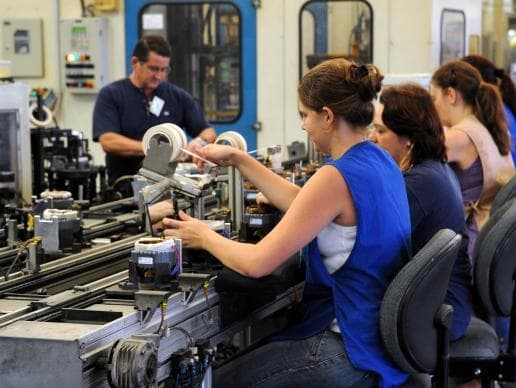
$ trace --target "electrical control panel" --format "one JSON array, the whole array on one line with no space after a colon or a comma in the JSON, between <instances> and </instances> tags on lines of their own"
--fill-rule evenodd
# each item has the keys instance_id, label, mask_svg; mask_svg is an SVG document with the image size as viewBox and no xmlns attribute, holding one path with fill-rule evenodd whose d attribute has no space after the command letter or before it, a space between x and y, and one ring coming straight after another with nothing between
<instances>
[{"instance_id":1,"label":"electrical control panel","mask_svg":"<svg viewBox=\"0 0 516 388\"><path fill-rule=\"evenodd\" d=\"M2 21L2 50L0 54L0 58L11 61L12 65L12 77L29 77L38 78L44 76L43 66L42 23L42 19L10 19Z\"/></svg>"},{"instance_id":2,"label":"electrical control panel","mask_svg":"<svg viewBox=\"0 0 516 388\"><path fill-rule=\"evenodd\" d=\"M95 93L99 91L101 87L108 83L108 58L107 54L108 38L107 30L108 30L107 18L100 18L92 17L90 18L61 20L60 25L62 62L63 66L62 71L63 85L64 89L72 93Z\"/></svg>"}]
</instances>

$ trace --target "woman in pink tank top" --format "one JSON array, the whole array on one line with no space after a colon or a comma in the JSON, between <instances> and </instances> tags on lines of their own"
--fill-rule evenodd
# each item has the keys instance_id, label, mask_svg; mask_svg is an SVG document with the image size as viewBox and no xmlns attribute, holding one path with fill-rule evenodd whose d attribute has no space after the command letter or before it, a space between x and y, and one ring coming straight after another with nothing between
<instances>
[{"instance_id":1,"label":"woman in pink tank top","mask_svg":"<svg viewBox=\"0 0 516 388\"><path fill-rule=\"evenodd\" d=\"M471 259L478 232L487 220L492 201L499 190L515 173L514 166L510 153L510 139L502 101L498 91L494 86L483 82L480 74L477 69L463 61L451 61L442 66L433 74L430 92L442 123L446 127L445 138L448 160L457 175L461 186L467 227L470 240L468 249Z\"/></svg>"}]
</instances>

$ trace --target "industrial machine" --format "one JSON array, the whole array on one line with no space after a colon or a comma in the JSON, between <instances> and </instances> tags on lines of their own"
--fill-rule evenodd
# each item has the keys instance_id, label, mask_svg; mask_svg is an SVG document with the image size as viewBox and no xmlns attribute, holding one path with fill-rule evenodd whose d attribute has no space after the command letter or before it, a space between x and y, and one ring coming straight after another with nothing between
<instances>
[{"instance_id":1,"label":"industrial machine","mask_svg":"<svg viewBox=\"0 0 516 388\"><path fill-rule=\"evenodd\" d=\"M19 83L8 83L6 84L0 84L0 145L2 149L0 160L0 173L2 171L4 184L2 190L5 196L5 191L10 192L16 196L15 200L18 204L31 202L32 175L30 158L26 156L31 154L29 123L29 86ZM12 192L13 184L15 190Z\"/></svg>"},{"instance_id":2,"label":"industrial machine","mask_svg":"<svg viewBox=\"0 0 516 388\"><path fill-rule=\"evenodd\" d=\"M152 129L145 142L147 156L140 173L146 183L140 191L143 215L139 211L127 213L120 201L88 207L83 202L73 200L71 193L49 191L33 202L31 212L35 219L33 237L12 243L9 250L17 256L9 259L10 268L0 280L0 348L9 350L0 354L1 387L25 387L37 385L41 387L153 387L161 383L174 387L211 387L212 368L235 353L226 343L236 343L243 349L284 326L286 320L277 320L277 316L287 307L299 301L302 289L299 276L285 276L284 268L264 279L256 280L243 277L210 260L199 259L203 252L182 250L181 240L166 240L153 234L148 215L149 205L171 194L177 206L193 202L193 214L211 216L215 212L205 205L223 183L234 182L237 187L231 190L243 194L240 177L222 168L212 175L191 171L177 161L185 144L179 128ZM228 223L223 220L206 220L212 228L231 238ZM238 144L238 137L227 135L217 141L232 145ZM80 250L72 250L78 226L81 233ZM236 314L234 306L248 305ZM18 230L19 223L11 222L14 229ZM291 262L298 269L298 258ZM147 229L151 233L138 233Z\"/></svg>"},{"instance_id":3,"label":"industrial machine","mask_svg":"<svg viewBox=\"0 0 516 388\"><path fill-rule=\"evenodd\" d=\"M100 203L107 192L105 170L104 166L94 166L92 157L88 152L88 140L84 139L82 133L66 129L61 129L56 127L46 128L38 127L31 129L32 160L34 181L33 186L33 193L40 193L47 189L54 190L65 190L70 191L76 200L88 200L92 203Z\"/></svg>"}]
</instances>

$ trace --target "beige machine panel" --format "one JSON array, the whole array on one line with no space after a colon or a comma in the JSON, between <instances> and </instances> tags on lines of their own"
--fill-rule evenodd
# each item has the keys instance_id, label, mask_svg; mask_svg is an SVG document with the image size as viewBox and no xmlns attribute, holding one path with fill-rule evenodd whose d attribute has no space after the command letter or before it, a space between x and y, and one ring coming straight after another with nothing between
<instances>
[{"instance_id":1,"label":"beige machine panel","mask_svg":"<svg viewBox=\"0 0 516 388\"><path fill-rule=\"evenodd\" d=\"M12 61L12 76L15 77L39 78L44 76L43 58L42 19L9 19L2 21L2 37L3 37L1 58Z\"/></svg>"},{"instance_id":2,"label":"beige machine panel","mask_svg":"<svg viewBox=\"0 0 516 388\"><path fill-rule=\"evenodd\" d=\"M97 93L108 81L108 66L107 62L108 58L108 50L107 46L108 38L107 34L108 24L106 18L91 17L80 19L68 19L60 21L61 47L61 54L64 66L62 70L63 84L66 91L73 93Z\"/></svg>"}]
</instances>

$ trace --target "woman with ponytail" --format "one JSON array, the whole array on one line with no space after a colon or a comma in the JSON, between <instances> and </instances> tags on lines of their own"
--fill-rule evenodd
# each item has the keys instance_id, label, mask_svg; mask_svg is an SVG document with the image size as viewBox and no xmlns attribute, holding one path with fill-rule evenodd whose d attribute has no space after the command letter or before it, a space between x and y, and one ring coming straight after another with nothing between
<instances>
[{"instance_id":1,"label":"woman with ponytail","mask_svg":"<svg viewBox=\"0 0 516 388\"><path fill-rule=\"evenodd\" d=\"M461 188L469 238L468 250L471 258L478 232L488 219L490 207L497 192L515 173L514 166L510 153L510 139L503 104L498 91L494 86L483 82L479 71L465 61L451 61L440 67L432 76L430 92L442 123L446 127L445 138L448 160L457 175Z\"/></svg>"},{"instance_id":2,"label":"woman with ponytail","mask_svg":"<svg viewBox=\"0 0 516 388\"><path fill-rule=\"evenodd\" d=\"M461 59L473 66L480 72L484 82L494 85L498 88L504 104L504 108L508 124L511 137L511 150L513 161L516 162L516 89L512 80L504 71L503 69L498 68L488 59L478 55L470 55Z\"/></svg>"},{"instance_id":3,"label":"woman with ponytail","mask_svg":"<svg viewBox=\"0 0 516 388\"><path fill-rule=\"evenodd\" d=\"M516 89L510 77L505 73L503 69L498 68L488 59L478 55L470 55L461 59L475 67L480 73L484 82L494 85L498 88L504 104L504 108L511 138L511 150L513 162L516 162ZM500 338L501 350L504 351L508 348L508 341L510 329L510 318L497 317L495 320L495 329Z\"/></svg>"}]
</instances>

